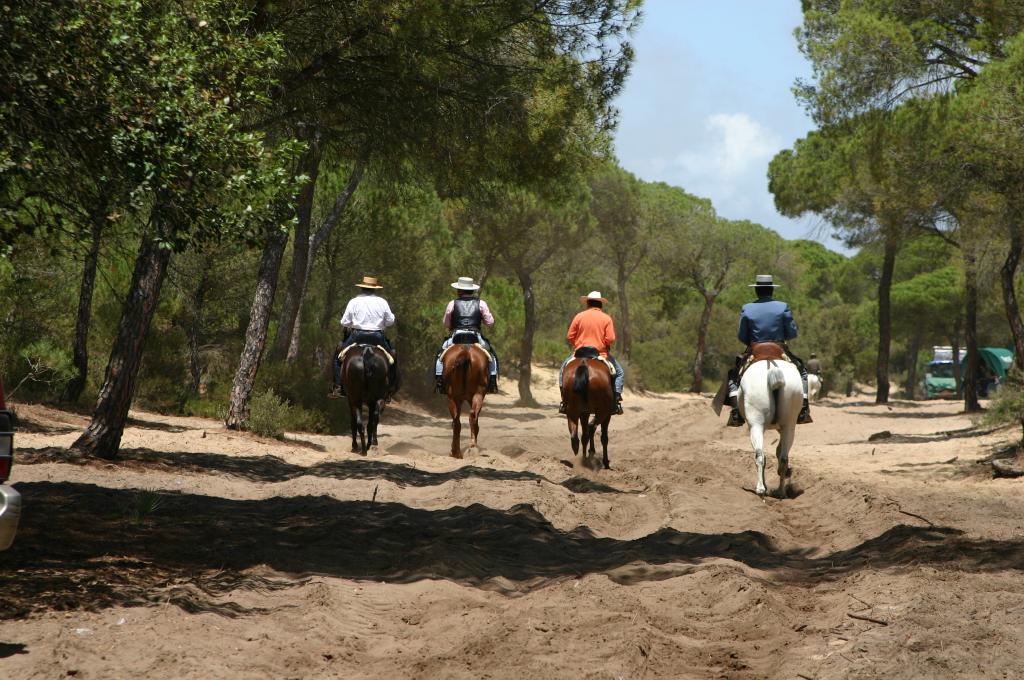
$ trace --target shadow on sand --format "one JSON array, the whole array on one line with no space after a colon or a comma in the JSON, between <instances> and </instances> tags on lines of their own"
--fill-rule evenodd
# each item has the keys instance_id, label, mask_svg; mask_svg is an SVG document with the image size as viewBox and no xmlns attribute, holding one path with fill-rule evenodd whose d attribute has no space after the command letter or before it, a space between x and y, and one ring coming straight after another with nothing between
<instances>
[{"instance_id":1,"label":"shadow on sand","mask_svg":"<svg viewBox=\"0 0 1024 680\"><path fill-rule=\"evenodd\" d=\"M198 473L203 474L220 473L256 482L279 483L306 476L347 480L355 479L388 481L402 487L419 487L436 486L452 481L471 479L505 482L546 482L564 487L576 493L638 494L647 490L622 490L599 482L576 477L558 482L533 472L498 469L468 465L447 471L435 472L418 469L410 465L365 458L323 462L310 466L295 465L273 455L239 457L208 453L191 453L156 451L148 449L122 449L115 461L103 461L71 456L66 449L51 447L38 449L24 449L19 452L19 464L62 463L85 465L117 466L132 469Z\"/></svg>"},{"instance_id":2,"label":"shadow on sand","mask_svg":"<svg viewBox=\"0 0 1024 680\"><path fill-rule=\"evenodd\" d=\"M401 504L338 500L324 496L234 500L200 495L110 489L87 484L36 482L18 485L26 500L22 531L0 570L0 618L20 617L32 612L171 602L184 609L234 616L252 611L222 599L237 589L268 590L291 587L303 581L260 578L249 570L269 569L302 578L315 575L399 583L441 578L468 586L511 594L528 592L562 580L602 572L622 585L681 574L704 560L723 557L766 572L776 581L805 584L831 579L865 568L875 569L924 564L978 572L1024 569L1024 540L981 540L968 538L952 528L897 526L850 549L816 557L808 550L781 550L766 535L755 531L701 534L665 528L633 541L598 537L585 527L562 532L528 504L501 511L477 504L440 510L415 509ZM155 509L140 516L130 511L145 494L158 498Z\"/></svg>"}]
</instances>

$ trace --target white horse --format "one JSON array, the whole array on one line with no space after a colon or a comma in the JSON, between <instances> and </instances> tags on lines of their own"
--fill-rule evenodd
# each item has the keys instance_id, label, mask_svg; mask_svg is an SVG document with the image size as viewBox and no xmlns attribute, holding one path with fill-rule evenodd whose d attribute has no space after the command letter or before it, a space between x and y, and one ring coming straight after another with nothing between
<instances>
[{"instance_id":1,"label":"white horse","mask_svg":"<svg viewBox=\"0 0 1024 680\"><path fill-rule=\"evenodd\" d=\"M817 374L811 373L808 376L808 396L810 401L816 401L820 392L821 386L821 379Z\"/></svg>"},{"instance_id":2,"label":"white horse","mask_svg":"<svg viewBox=\"0 0 1024 680\"><path fill-rule=\"evenodd\" d=\"M780 438L776 451L779 481L778 496L782 499L790 490L789 452L793 443L797 419L802 405L802 380L798 368L787 360L759 360L747 368L741 379L738 401L740 411L748 424L757 470L756 494L763 496L766 492L764 438L766 429L779 430Z\"/></svg>"}]
</instances>

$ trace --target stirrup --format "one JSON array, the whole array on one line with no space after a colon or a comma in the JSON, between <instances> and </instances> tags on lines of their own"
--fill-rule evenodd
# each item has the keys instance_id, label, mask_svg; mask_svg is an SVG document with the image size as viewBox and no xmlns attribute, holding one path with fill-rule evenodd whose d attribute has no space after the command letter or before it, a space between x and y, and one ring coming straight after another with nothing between
<instances>
[{"instance_id":1,"label":"stirrup","mask_svg":"<svg viewBox=\"0 0 1024 680\"><path fill-rule=\"evenodd\" d=\"M624 413L622 405L622 397L621 393L615 393L615 409L613 413L617 415L623 415Z\"/></svg>"},{"instance_id":2,"label":"stirrup","mask_svg":"<svg viewBox=\"0 0 1024 680\"><path fill-rule=\"evenodd\" d=\"M558 411L559 414L566 414L567 412L566 406L564 402L560 402L560 403Z\"/></svg>"},{"instance_id":3,"label":"stirrup","mask_svg":"<svg viewBox=\"0 0 1024 680\"><path fill-rule=\"evenodd\" d=\"M732 427L739 427L744 425L745 421L743 417L740 413L738 409L734 407L731 411L728 419L727 426Z\"/></svg>"},{"instance_id":4,"label":"stirrup","mask_svg":"<svg viewBox=\"0 0 1024 680\"><path fill-rule=\"evenodd\" d=\"M340 399L346 396L344 392L343 387L339 385L334 385L327 395L327 399Z\"/></svg>"},{"instance_id":5,"label":"stirrup","mask_svg":"<svg viewBox=\"0 0 1024 680\"><path fill-rule=\"evenodd\" d=\"M438 394L445 394L445 386L442 377L436 377L435 380L434 392Z\"/></svg>"},{"instance_id":6,"label":"stirrup","mask_svg":"<svg viewBox=\"0 0 1024 680\"><path fill-rule=\"evenodd\" d=\"M493 394L498 392L497 377L493 375L489 375L488 380L488 387L487 392Z\"/></svg>"}]
</instances>

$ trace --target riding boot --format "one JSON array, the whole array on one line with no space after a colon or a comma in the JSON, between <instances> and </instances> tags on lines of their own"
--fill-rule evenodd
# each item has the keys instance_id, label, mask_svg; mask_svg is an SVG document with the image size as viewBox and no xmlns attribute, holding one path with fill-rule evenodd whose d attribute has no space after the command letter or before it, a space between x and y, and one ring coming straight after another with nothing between
<instances>
[{"instance_id":1,"label":"riding boot","mask_svg":"<svg viewBox=\"0 0 1024 680\"><path fill-rule=\"evenodd\" d=\"M732 406L727 425L730 427L739 427L745 424L745 421L738 408L738 402L737 397L734 396L729 398L728 403Z\"/></svg>"},{"instance_id":2,"label":"riding boot","mask_svg":"<svg viewBox=\"0 0 1024 680\"><path fill-rule=\"evenodd\" d=\"M338 399L342 398L346 396L345 394L343 385L338 384L334 384L329 392L327 396L328 399Z\"/></svg>"},{"instance_id":3,"label":"riding boot","mask_svg":"<svg viewBox=\"0 0 1024 680\"><path fill-rule=\"evenodd\" d=\"M564 401L560 403L558 411L559 414L566 414L567 412L566 405Z\"/></svg>"},{"instance_id":4,"label":"riding boot","mask_svg":"<svg viewBox=\"0 0 1024 680\"><path fill-rule=\"evenodd\" d=\"M809 411L809 405L807 397L804 397L801 410L798 416L797 424L806 424L814 422Z\"/></svg>"},{"instance_id":5,"label":"riding boot","mask_svg":"<svg viewBox=\"0 0 1024 680\"><path fill-rule=\"evenodd\" d=\"M442 376L435 376L435 385L434 389L435 393L440 394L445 394L445 387L444 382Z\"/></svg>"},{"instance_id":6,"label":"riding boot","mask_svg":"<svg viewBox=\"0 0 1024 680\"><path fill-rule=\"evenodd\" d=\"M621 393L617 392L615 394L615 409L614 414L619 415L623 415L624 413L621 402L622 402L622 397Z\"/></svg>"},{"instance_id":7,"label":"riding boot","mask_svg":"<svg viewBox=\"0 0 1024 680\"><path fill-rule=\"evenodd\" d=\"M487 392L493 394L498 392L497 379L496 375L489 375L488 380L488 385Z\"/></svg>"}]
</instances>

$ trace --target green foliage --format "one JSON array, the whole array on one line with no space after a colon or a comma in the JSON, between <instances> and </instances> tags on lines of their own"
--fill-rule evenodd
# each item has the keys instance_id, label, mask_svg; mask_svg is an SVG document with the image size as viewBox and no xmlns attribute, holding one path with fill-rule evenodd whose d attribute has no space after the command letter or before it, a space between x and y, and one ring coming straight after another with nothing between
<instances>
[{"instance_id":1,"label":"green foliage","mask_svg":"<svg viewBox=\"0 0 1024 680\"><path fill-rule=\"evenodd\" d=\"M1019 369L1014 369L1009 374L1007 380L1000 388L995 398L990 403L984 419L986 423L993 425L1018 424L1024 427L1024 376Z\"/></svg>"},{"instance_id":2,"label":"green foliage","mask_svg":"<svg viewBox=\"0 0 1024 680\"><path fill-rule=\"evenodd\" d=\"M281 439L286 431L299 431L322 432L326 430L326 423L322 414L309 411L299 406L291 404L286 400L278 396L273 389L269 388L255 394L251 402L251 411L248 426L250 431L260 436Z\"/></svg>"}]
</instances>

